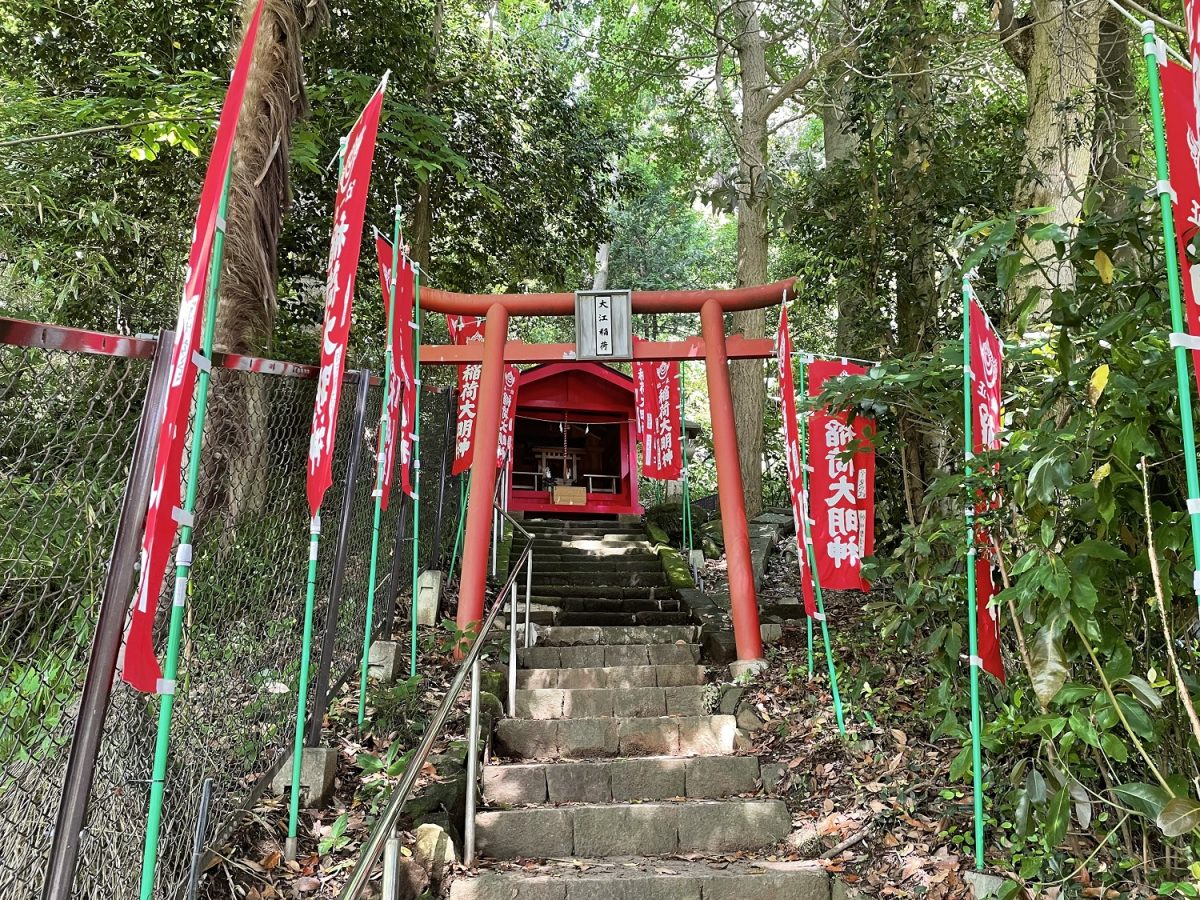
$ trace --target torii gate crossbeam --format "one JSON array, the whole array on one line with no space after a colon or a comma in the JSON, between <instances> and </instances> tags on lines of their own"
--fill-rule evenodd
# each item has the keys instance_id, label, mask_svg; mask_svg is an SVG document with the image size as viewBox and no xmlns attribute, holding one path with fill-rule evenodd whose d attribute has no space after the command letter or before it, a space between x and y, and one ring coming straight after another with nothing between
<instances>
[{"instance_id":1,"label":"torii gate crossbeam","mask_svg":"<svg viewBox=\"0 0 1200 900\"><path fill-rule=\"evenodd\" d=\"M633 291L632 308L634 313L700 313L701 337L683 341L642 343L634 355L639 359L705 359L722 526L727 559L731 609L739 667L761 666L763 654L728 368L729 358L762 358L772 354L769 340L725 339L724 312L769 307L781 302L795 280L725 291ZM481 371L474 443L477 448L495 447L499 440L504 364L508 361L546 361L527 345L506 341L510 315L574 315L574 294L468 295L427 288L421 291L421 309L451 315L483 316L485 320L483 349L463 347L422 348L422 364L455 364L480 361ZM498 468L494 452L474 453L464 540L457 625L464 630L482 620L492 522L492 495ZM559 360L573 357L572 345L548 345L541 350Z\"/></svg>"}]
</instances>

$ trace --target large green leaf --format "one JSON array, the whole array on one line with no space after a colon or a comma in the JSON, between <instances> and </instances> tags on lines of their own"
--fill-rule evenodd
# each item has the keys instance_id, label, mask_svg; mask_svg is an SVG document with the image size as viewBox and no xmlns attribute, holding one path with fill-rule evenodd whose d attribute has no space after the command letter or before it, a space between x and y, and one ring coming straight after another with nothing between
<instances>
[{"instance_id":1,"label":"large green leaf","mask_svg":"<svg viewBox=\"0 0 1200 900\"><path fill-rule=\"evenodd\" d=\"M1161 697L1148 681L1140 676L1128 675L1121 680L1130 686L1134 695L1148 708L1157 710L1162 707L1163 701Z\"/></svg>"},{"instance_id":2,"label":"large green leaf","mask_svg":"<svg viewBox=\"0 0 1200 900\"><path fill-rule=\"evenodd\" d=\"M1030 645L1030 651L1034 691L1042 706L1048 706L1066 682L1068 675L1068 671L1057 629L1051 625L1047 625L1037 632Z\"/></svg>"},{"instance_id":3,"label":"large green leaf","mask_svg":"<svg viewBox=\"0 0 1200 900\"><path fill-rule=\"evenodd\" d=\"M1174 797L1158 813L1156 821L1165 836L1170 837L1180 836L1200 827L1200 803L1188 797Z\"/></svg>"},{"instance_id":4,"label":"large green leaf","mask_svg":"<svg viewBox=\"0 0 1200 900\"><path fill-rule=\"evenodd\" d=\"M1171 799L1169 794L1159 786L1139 782L1117 785L1113 790L1119 800L1135 810L1150 818L1155 818Z\"/></svg>"},{"instance_id":5,"label":"large green leaf","mask_svg":"<svg viewBox=\"0 0 1200 900\"><path fill-rule=\"evenodd\" d=\"M1059 845L1064 838L1069 824L1071 803L1069 789L1065 785L1052 798L1047 811L1047 818L1045 824L1045 833L1048 844L1053 847Z\"/></svg>"}]
</instances>

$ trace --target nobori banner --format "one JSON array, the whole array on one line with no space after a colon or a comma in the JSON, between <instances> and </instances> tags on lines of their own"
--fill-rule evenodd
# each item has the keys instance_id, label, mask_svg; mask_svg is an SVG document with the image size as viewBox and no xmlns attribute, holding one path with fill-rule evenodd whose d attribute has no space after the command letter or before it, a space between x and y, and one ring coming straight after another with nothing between
<instances>
[{"instance_id":1,"label":"nobori banner","mask_svg":"<svg viewBox=\"0 0 1200 900\"><path fill-rule=\"evenodd\" d=\"M782 422L785 444L785 455L790 496L792 505L803 599L806 615L812 619L817 612L813 574L806 544L806 520L810 516L804 483L801 443L792 361L792 344L788 326L787 307L782 310L776 338L776 350L780 384Z\"/></svg>"},{"instance_id":2,"label":"nobori banner","mask_svg":"<svg viewBox=\"0 0 1200 900\"><path fill-rule=\"evenodd\" d=\"M261 0L248 25L221 112L216 138L206 171L189 254L170 365L170 379L163 418L159 425L152 485L141 551L141 569L130 624L122 651L121 672L123 680L142 692L157 693L162 673L153 647L153 631L158 598L177 527L186 517L180 508L183 452L198 369L201 360L198 351L204 303L216 231L225 225L218 221L219 206L231 160L240 111L250 69L262 8ZM190 547L180 547L178 553L190 564Z\"/></svg>"},{"instance_id":3,"label":"nobori banner","mask_svg":"<svg viewBox=\"0 0 1200 900\"><path fill-rule=\"evenodd\" d=\"M475 423L478 413L479 385L482 368L480 363L472 363L458 368L457 407L455 434L455 453L451 474L460 474L471 466ZM484 341L484 320L478 317L447 316L447 324L451 341L455 344L480 343Z\"/></svg>"},{"instance_id":4,"label":"nobori banner","mask_svg":"<svg viewBox=\"0 0 1200 900\"><path fill-rule=\"evenodd\" d=\"M820 408L811 414L807 463L811 467L809 500L815 561L821 585L828 589L869 590L869 585L861 577L861 560L873 553L875 453L873 443L875 425L872 419L856 415L852 422L848 412L831 413L828 409ZM829 379L867 373L863 366L831 360L812 362L809 367L809 394L814 397L820 395Z\"/></svg>"},{"instance_id":5,"label":"nobori banner","mask_svg":"<svg viewBox=\"0 0 1200 900\"><path fill-rule=\"evenodd\" d=\"M338 411L351 318L351 305L360 252L362 231L380 113L387 80L386 75L347 136L338 183L325 294L325 311L322 335L321 358L307 466L307 492L311 517L317 517L326 490L332 484L332 463Z\"/></svg>"},{"instance_id":6,"label":"nobori banner","mask_svg":"<svg viewBox=\"0 0 1200 900\"><path fill-rule=\"evenodd\" d=\"M413 496L410 471L413 441L413 423L415 416L415 390L413 349L415 288L415 270L411 261L402 253L396 253L387 238L377 234L376 242L385 309L395 300L390 315L392 326L392 361L389 373L387 420L386 441L382 451L384 459L384 478L381 488L381 507L387 510L397 445L400 449L401 488L408 496ZM392 271L393 260L398 257L397 274Z\"/></svg>"},{"instance_id":7,"label":"nobori banner","mask_svg":"<svg viewBox=\"0 0 1200 900\"><path fill-rule=\"evenodd\" d=\"M638 438L643 448L643 473L646 477L661 480L678 480L682 472L682 450L680 366L678 361L637 361L632 366L635 394L635 414Z\"/></svg>"}]
</instances>

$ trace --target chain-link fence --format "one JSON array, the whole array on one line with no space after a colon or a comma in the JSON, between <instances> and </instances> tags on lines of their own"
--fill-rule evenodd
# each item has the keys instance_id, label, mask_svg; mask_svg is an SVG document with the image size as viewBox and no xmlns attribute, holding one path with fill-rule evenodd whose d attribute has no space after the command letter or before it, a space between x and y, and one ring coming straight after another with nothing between
<instances>
[{"instance_id":1,"label":"chain-link fence","mask_svg":"<svg viewBox=\"0 0 1200 900\"><path fill-rule=\"evenodd\" d=\"M68 330L48 329L31 342L29 328L6 330L0 321L0 767L0 897L41 897L75 727L100 607L104 582L156 342L109 339L105 345L60 339ZM166 899L186 896L205 779L213 780L200 846L216 849L242 821L289 755L292 742L309 540L304 468L316 385L312 368L239 360L214 370L193 540L194 556L173 718L156 894ZM308 744L320 741L322 712L339 689L356 695L366 616L381 387L352 371L341 394L333 483L323 506ZM73 896L117 900L136 897L159 703L117 681L112 686L94 763L73 761L71 778L93 772L74 875ZM377 634L387 629L397 594L407 595L411 577L410 506L401 503L397 472L390 506L381 521L375 602ZM430 558L441 496L452 523L458 488L439 490L447 395L429 392L423 399L421 565ZM160 599L159 629L165 642L170 586ZM400 612L397 631L406 631L407 612Z\"/></svg>"},{"instance_id":2,"label":"chain-link fence","mask_svg":"<svg viewBox=\"0 0 1200 900\"><path fill-rule=\"evenodd\" d=\"M79 696L100 604L101 590L142 405L153 346L137 346L142 358L106 356L18 346L0 346L0 731L0 897L25 898L41 893L69 746L79 711Z\"/></svg>"}]
</instances>

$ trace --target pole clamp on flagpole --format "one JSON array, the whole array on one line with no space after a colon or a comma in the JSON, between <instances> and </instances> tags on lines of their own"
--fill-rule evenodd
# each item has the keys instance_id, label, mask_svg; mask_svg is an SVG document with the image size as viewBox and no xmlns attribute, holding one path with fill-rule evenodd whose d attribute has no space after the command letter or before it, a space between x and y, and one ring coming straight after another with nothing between
<instances>
[{"instance_id":1,"label":"pole clamp on flagpole","mask_svg":"<svg viewBox=\"0 0 1200 900\"><path fill-rule=\"evenodd\" d=\"M188 568L192 565L193 555L192 543L182 543L177 547L176 558L176 565L180 567Z\"/></svg>"},{"instance_id":2,"label":"pole clamp on flagpole","mask_svg":"<svg viewBox=\"0 0 1200 900\"><path fill-rule=\"evenodd\" d=\"M315 536L319 536L321 533L321 520L319 512L318 514L313 516L310 521L310 535Z\"/></svg>"},{"instance_id":3,"label":"pole clamp on flagpole","mask_svg":"<svg viewBox=\"0 0 1200 900\"><path fill-rule=\"evenodd\" d=\"M377 488L372 491L371 498L382 498L382 488Z\"/></svg>"},{"instance_id":4,"label":"pole clamp on flagpole","mask_svg":"<svg viewBox=\"0 0 1200 900\"><path fill-rule=\"evenodd\" d=\"M174 696L176 687L176 679L159 678L156 682L155 693L161 696Z\"/></svg>"},{"instance_id":5,"label":"pole clamp on flagpole","mask_svg":"<svg viewBox=\"0 0 1200 900\"><path fill-rule=\"evenodd\" d=\"M1161 68L1167 66L1167 51L1165 42L1160 38L1156 38L1154 44L1156 60Z\"/></svg>"},{"instance_id":6,"label":"pole clamp on flagpole","mask_svg":"<svg viewBox=\"0 0 1200 900\"><path fill-rule=\"evenodd\" d=\"M822 622L826 621L826 615L822 612L818 611L813 613L812 618L817 621Z\"/></svg>"},{"instance_id":7,"label":"pole clamp on flagpole","mask_svg":"<svg viewBox=\"0 0 1200 900\"><path fill-rule=\"evenodd\" d=\"M969 662L971 667L981 669L984 667L984 660L979 656L973 655L969 657Z\"/></svg>"},{"instance_id":8,"label":"pole clamp on flagpole","mask_svg":"<svg viewBox=\"0 0 1200 900\"><path fill-rule=\"evenodd\" d=\"M194 516L192 512L182 507L174 507L171 513L171 517L176 523L182 527L193 527L194 521Z\"/></svg>"},{"instance_id":9,"label":"pole clamp on flagpole","mask_svg":"<svg viewBox=\"0 0 1200 900\"><path fill-rule=\"evenodd\" d=\"M1200 595L1200 570L1198 570L1193 572L1193 587L1196 594Z\"/></svg>"},{"instance_id":10,"label":"pole clamp on flagpole","mask_svg":"<svg viewBox=\"0 0 1200 900\"><path fill-rule=\"evenodd\" d=\"M1200 337L1184 332L1171 332L1169 335L1169 345L1173 348L1182 348L1200 352Z\"/></svg>"},{"instance_id":11,"label":"pole clamp on flagpole","mask_svg":"<svg viewBox=\"0 0 1200 900\"><path fill-rule=\"evenodd\" d=\"M1190 515L1196 515L1200 514L1200 498L1187 498L1187 510Z\"/></svg>"},{"instance_id":12,"label":"pole clamp on flagpole","mask_svg":"<svg viewBox=\"0 0 1200 900\"><path fill-rule=\"evenodd\" d=\"M205 372L210 372L212 365L211 360L199 351L193 351L191 361L198 371Z\"/></svg>"},{"instance_id":13,"label":"pole clamp on flagpole","mask_svg":"<svg viewBox=\"0 0 1200 900\"><path fill-rule=\"evenodd\" d=\"M1177 194L1171 184L1169 179L1160 179L1155 182L1155 188L1158 195L1168 195L1175 204L1178 200Z\"/></svg>"}]
</instances>

